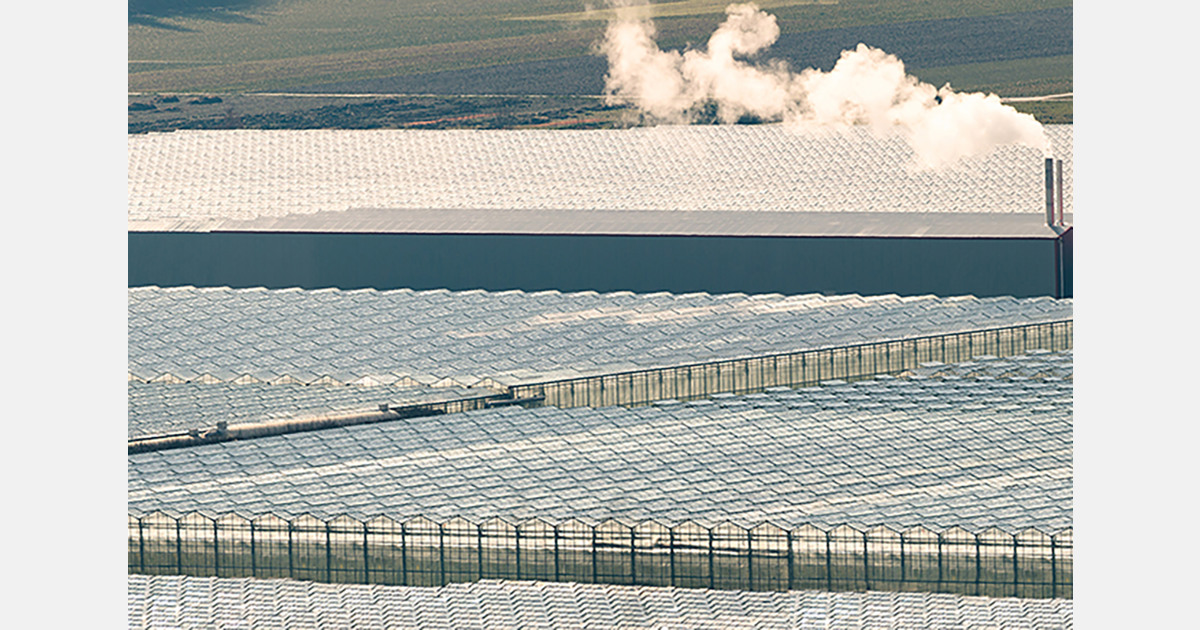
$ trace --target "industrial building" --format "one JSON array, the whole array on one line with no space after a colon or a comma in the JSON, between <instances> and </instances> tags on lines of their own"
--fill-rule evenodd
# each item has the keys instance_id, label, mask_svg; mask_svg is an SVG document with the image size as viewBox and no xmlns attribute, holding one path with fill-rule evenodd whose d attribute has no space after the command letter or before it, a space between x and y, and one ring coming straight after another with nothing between
<instances>
[{"instance_id":1,"label":"industrial building","mask_svg":"<svg viewBox=\"0 0 1200 630\"><path fill-rule=\"evenodd\" d=\"M1043 169L1043 152L1013 144L937 171L920 168L904 139L879 137L863 129L807 133L780 125L669 126L620 130L559 130L187 131L129 136L129 285L335 288L710 292L1016 296L1069 297L1072 293L1072 126L1047 126L1053 154L1061 161L1057 177Z\"/></svg>"}]
</instances>

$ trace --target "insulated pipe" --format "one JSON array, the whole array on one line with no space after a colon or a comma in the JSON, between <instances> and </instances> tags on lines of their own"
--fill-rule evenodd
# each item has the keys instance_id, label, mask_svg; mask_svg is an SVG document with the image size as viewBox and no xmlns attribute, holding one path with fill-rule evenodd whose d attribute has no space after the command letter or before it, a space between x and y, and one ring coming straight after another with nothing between
<instances>
[{"instance_id":1,"label":"insulated pipe","mask_svg":"<svg viewBox=\"0 0 1200 630\"><path fill-rule=\"evenodd\" d=\"M1045 160L1045 196L1046 222L1047 226L1055 226L1054 169L1054 158L1048 156Z\"/></svg>"},{"instance_id":2,"label":"insulated pipe","mask_svg":"<svg viewBox=\"0 0 1200 630\"><path fill-rule=\"evenodd\" d=\"M1063 185L1063 160L1056 160L1055 169L1055 180L1056 216L1057 219L1055 225L1060 226L1064 226L1064 208Z\"/></svg>"}]
</instances>

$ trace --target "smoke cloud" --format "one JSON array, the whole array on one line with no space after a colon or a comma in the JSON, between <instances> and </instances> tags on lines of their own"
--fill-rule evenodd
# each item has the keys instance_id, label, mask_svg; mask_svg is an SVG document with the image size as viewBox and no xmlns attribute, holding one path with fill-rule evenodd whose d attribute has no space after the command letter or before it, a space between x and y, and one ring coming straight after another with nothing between
<instances>
[{"instance_id":1,"label":"smoke cloud","mask_svg":"<svg viewBox=\"0 0 1200 630\"><path fill-rule=\"evenodd\" d=\"M609 61L604 90L608 104L631 104L655 122L686 123L713 109L719 122L731 124L748 116L807 129L826 129L865 124L877 135L901 134L915 151L920 166L931 168L945 167L964 157L983 155L1002 144L1021 144L1047 151L1050 145L1040 124L1032 117L1003 104L995 94L957 93L947 85L938 89L906 73L903 62L895 56L861 43L853 50L844 51L829 73L811 68L795 73L781 60L756 61L757 56L776 41L780 33L776 18L751 4L729 4L725 21L712 33L704 50L661 50L655 41L656 29L644 12L620 11L630 3L618 3L618 18L610 22L599 48Z\"/></svg>"}]
</instances>

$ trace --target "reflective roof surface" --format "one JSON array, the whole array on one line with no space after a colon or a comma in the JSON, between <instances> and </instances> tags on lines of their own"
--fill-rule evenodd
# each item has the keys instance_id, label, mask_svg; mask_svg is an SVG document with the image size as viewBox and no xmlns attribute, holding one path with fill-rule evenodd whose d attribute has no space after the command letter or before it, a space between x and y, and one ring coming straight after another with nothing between
<instances>
[{"instance_id":1,"label":"reflective roof surface","mask_svg":"<svg viewBox=\"0 0 1200 630\"><path fill-rule=\"evenodd\" d=\"M343 514L362 520L381 515L400 520L421 516L440 521L459 516L477 523L491 518L638 522L652 519L670 526L691 520L708 527L727 520L745 528L765 522L788 528L802 525L946 529L957 526L976 532L993 526L1013 534L1032 527L1050 535L1072 526L1072 382L1061 379L995 379L881 378L799 389L773 388L766 393L635 408L501 408L130 455L128 501L131 513L187 513L333 517Z\"/></svg>"},{"instance_id":2,"label":"reflective roof surface","mask_svg":"<svg viewBox=\"0 0 1200 630\"><path fill-rule=\"evenodd\" d=\"M128 217L131 222L167 222L176 230L221 219L248 219L364 208L558 210L593 210L953 213L1044 213L1044 170L1042 152L1017 145L1002 146L987 156L966 160L940 172L915 169L912 151L900 137L880 138L861 128L820 133L795 131L780 125L697 125L605 130L222 130L128 135ZM1072 214L1073 126L1052 124L1046 128L1057 157L1064 160L1064 213Z\"/></svg>"},{"instance_id":3,"label":"reflective roof surface","mask_svg":"<svg viewBox=\"0 0 1200 630\"><path fill-rule=\"evenodd\" d=\"M508 385L889 340L1068 319L1072 318L1072 300L1048 298L820 295L674 294L449 291L301 290L142 287L128 290L128 355L130 380L150 381L168 374L179 380L231 381L246 375L268 383L282 379L309 384L326 377L338 382L475 385L487 378Z\"/></svg>"},{"instance_id":4,"label":"reflective roof surface","mask_svg":"<svg viewBox=\"0 0 1200 630\"><path fill-rule=\"evenodd\" d=\"M1001 358L990 356L979 356L968 362L948 364L937 362L924 363L919 367L910 371L911 375L939 378L1053 377L1068 379L1073 378L1073 351L1068 350L1059 352L1035 351L1027 354Z\"/></svg>"},{"instance_id":5,"label":"reflective roof surface","mask_svg":"<svg viewBox=\"0 0 1200 630\"><path fill-rule=\"evenodd\" d=\"M943 630L990 628L1056 630L1074 627L1072 599L1013 599L926 593L843 592L831 593L816 591L764 592L572 583L487 581L432 587L313 583L295 580L128 575L127 580L127 605L130 628L147 630L186 627L310 629L331 628L461 629L500 630L531 627L560 629L677 628L717 630L851 628L936 628Z\"/></svg>"}]
</instances>

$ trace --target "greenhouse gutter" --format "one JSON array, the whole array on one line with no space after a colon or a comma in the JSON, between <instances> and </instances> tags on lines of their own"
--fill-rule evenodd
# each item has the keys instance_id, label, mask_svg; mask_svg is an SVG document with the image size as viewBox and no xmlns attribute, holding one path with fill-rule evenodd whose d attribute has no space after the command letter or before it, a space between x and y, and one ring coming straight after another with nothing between
<instances>
[{"instance_id":1,"label":"greenhouse gutter","mask_svg":"<svg viewBox=\"0 0 1200 630\"><path fill-rule=\"evenodd\" d=\"M495 394L443 402L401 406L379 405L378 409L319 415L282 420L233 424L219 421L215 427L188 431L138 437L128 440L128 454L174 449L239 440L311 431L446 414L452 405L461 407L460 411L487 408L502 405L522 405L540 402L540 398L515 399L509 394Z\"/></svg>"}]
</instances>

